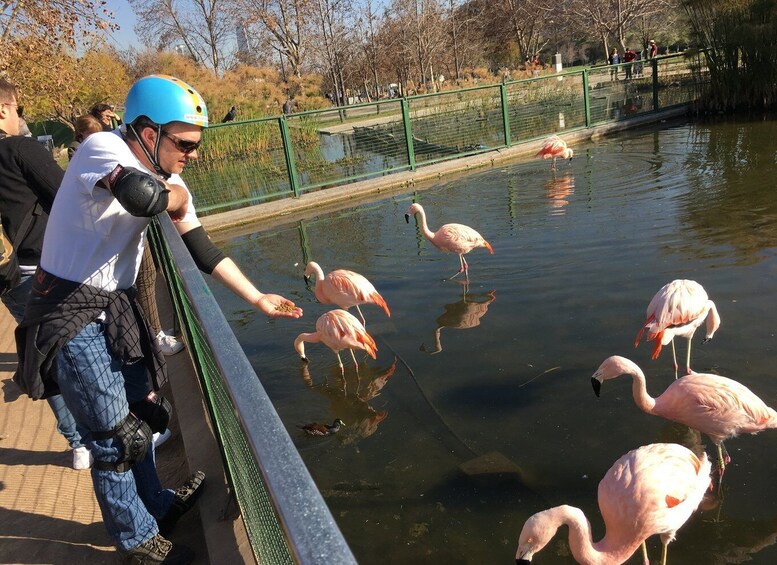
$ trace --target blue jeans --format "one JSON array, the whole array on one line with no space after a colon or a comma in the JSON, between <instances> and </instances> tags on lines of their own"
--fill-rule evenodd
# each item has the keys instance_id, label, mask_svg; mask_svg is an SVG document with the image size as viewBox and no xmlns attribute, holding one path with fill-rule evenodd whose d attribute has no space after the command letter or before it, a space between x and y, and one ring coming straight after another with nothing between
<instances>
[{"instance_id":1,"label":"blue jeans","mask_svg":"<svg viewBox=\"0 0 777 565\"><path fill-rule=\"evenodd\" d=\"M129 365L112 356L108 349L103 322L92 322L62 348L56 357L56 369L61 392L80 429L84 430L84 439L96 461L115 463L123 453L122 442L115 437L102 440L93 440L92 433L112 430L128 413L128 403L142 399L150 389L145 365L141 362ZM153 451L150 445L144 459L135 463L129 472L106 471L93 468L91 472L96 496L108 532L119 549L130 550L158 533L157 522L169 509L174 497L174 491L162 489L153 460Z\"/></svg>"},{"instance_id":2,"label":"blue jeans","mask_svg":"<svg viewBox=\"0 0 777 565\"><path fill-rule=\"evenodd\" d=\"M81 436L77 429L75 420L65 404L64 400L61 395L56 395L46 399L56 418L58 432L63 435L73 449L82 446ZM0 298L7 307L18 324L23 317L25 309L32 286L33 277L29 275L23 275L19 284Z\"/></svg>"}]
</instances>

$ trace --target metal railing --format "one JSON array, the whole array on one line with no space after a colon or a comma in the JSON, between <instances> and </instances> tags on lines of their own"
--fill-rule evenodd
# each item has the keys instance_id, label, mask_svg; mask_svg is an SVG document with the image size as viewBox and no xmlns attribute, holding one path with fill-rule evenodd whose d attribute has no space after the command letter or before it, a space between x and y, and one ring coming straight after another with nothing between
<instances>
[{"instance_id":1,"label":"metal railing","mask_svg":"<svg viewBox=\"0 0 777 565\"><path fill-rule=\"evenodd\" d=\"M264 564L307 564L336 563L340 565L356 564L356 561L271 402L206 283L168 216L162 213L151 223L150 232L153 249L168 286L177 318L181 322L189 352L202 389L224 460L224 466L240 509L256 562Z\"/></svg>"},{"instance_id":2,"label":"metal railing","mask_svg":"<svg viewBox=\"0 0 777 565\"><path fill-rule=\"evenodd\" d=\"M224 211L283 197L298 196L307 191L388 174L459 157L505 148L552 134L587 128L695 101L699 97L700 55L676 54L633 63L580 69L515 81L299 113L248 121L214 125L207 130L198 160L187 166L186 179L200 213Z\"/></svg>"}]
</instances>

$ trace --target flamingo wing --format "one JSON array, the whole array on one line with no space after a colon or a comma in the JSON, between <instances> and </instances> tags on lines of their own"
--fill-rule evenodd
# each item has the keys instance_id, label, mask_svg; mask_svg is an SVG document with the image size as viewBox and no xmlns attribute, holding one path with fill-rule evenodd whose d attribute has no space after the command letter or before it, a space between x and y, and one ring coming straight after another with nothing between
<instances>
[{"instance_id":1,"label":"flamingo wing","mask_svg":"<svg viewBox=\"0 0 777 565\"><path fill-rule=\"evenodd\" d=\"M452 223L443 225L436 233L432 242L440 249L447 252L452 252L460 254L470 252L473 248L485 245L485 239L475 230L465 225Z\"/></svg>"},{"instance_id":2,"label":"flamingo wing","mask_svg":"<svg viewBox=\"0 0 777 565\"><path fill-rule=\"evenodd\" d=\"M676 280L664 285L652 299L647 309L647 317L649 322L652 318L656 332L672 327L686 324L698 318L707 311L708 294L699 283L689 280ZM649 334L648 339L652 339Z\"/></svg>"},{"instance_id":3,"label":"flamingo wing","mask_svg":"<svg viewBox=\"0 0 777 565\"><path fill-rule=\"evenodd\" d=\"M326 277L326 291L332 302L343 308L347 308L360 304L373 303L383 308L387 315L390 316L388 305L369 280L360 274L349 270L339 269L329 273Z\"/></svg>"},{"instance_id":4,"label":"flamingo wing","mask_svg":"<svg viewBox=\"0 0 777 565\"><path fill-rule=\"evenodd\" d=\"M614 543L633 544L635 549L646 538L655 534L668 534L672 540L675 533L687 520L697 507L710 484L711 464L704 455L700 459L685 447L675 444L651 444L631 451L620 458L611 468L600 483L598 493L600 509L606 525L606 538Z\"/></svg>"},{"instance_id":5,"label":"flamingo wing","mask_svg":"<svg viewBox=\"0 0 777 565\"><path fill-rule=\"evenodd\" d=\"M562 155L567 148L567 143L557 136L551 136L544 141L542 146L538 153L534 156L543 156L543 158L549 158Z\"/></svg>"},{"instance_id":6,"label":"flamingo wing","mask_svg":"<svg viewBox=\"0 0 777 565\"><path fill-rule=\"evenodd\" d=\"M336 309L326 313L319 318L316 325L317 330L321 336L322 341L335 352L345 349L364 349L371 357L376 358L377 347L373 338L368 334L359 320L345 310Z\"/></svg>"},{"instance_id":7,"label":"flamingo wing","mask_svg":"<svg viewBox=\"0 0 777 565\"><path fill-rule=\"evenodd\" d=\"M654 413L671 420L687 425L708 435L716 442L743 433L756 433L764 429L777 427L777 414L749 389L737 381L716 375L698 373L694 373L672 383L656 402Z\"/></svg>"}]
</instances>

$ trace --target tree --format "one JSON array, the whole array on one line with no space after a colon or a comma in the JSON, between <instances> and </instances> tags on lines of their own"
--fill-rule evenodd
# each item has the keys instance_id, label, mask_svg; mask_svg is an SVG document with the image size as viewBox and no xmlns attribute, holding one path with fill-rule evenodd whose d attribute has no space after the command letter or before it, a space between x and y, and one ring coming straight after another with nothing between
<instances>
[{"instance_id":1,"label":"tree","mask_svg":"<svg viewBox=\"0 0 777 565\"><path fill-rule=\"evenodd\" d=\"M619 45L621 52L625 51L627 33L635 32L642 20L672 10L671 0L654 0L647 2L640 0L570 0L568 6L569 13L576 17L578 24L594 30L604 49L605 55L610 52L609 39L613 38Z\"/></svg>"},{"instance_id":2,"label":"tree","mask_svg":"<svg viewBox=\"0 0 777 565\"><path fill-rule=\"evenodd\" d=\"M22 88L25 113L34 119L53 119L73 129L76 118L88 112L95 103L104 102L115 104L124 102L129 86L129 77L119 55L109 48L97 47L90 49L80 57L55 50L39 52L36 60L25 59L17 61L13 69L9 70L9 77Z\"/></svg>"},{"instance_id":3,"label":"tree","mask_svg":"<svg viewBox=\"0 0 777 565\"><path fill-rule=\"evenodd\" d=\"M230 42L235 32L233 9L234 5L228 0L130 0L138 20L135 30L141 38L161 49L171 48L187 53L194 61L212 68L219 76L228 64L231 54Z\"/></svg>"},{"instance_id":4,"label":"tree","mask_svg":"<svg viewBox=\"0 0 777 565\"><path fill-rule=\"evenodd\" d=\"M79 42L88 41L91 34L97 31L115 29L117 25L112 22L112 14L104 8L105 0L32 0L0 0L0 72L8 70L21 61L38 59L42 55L55 51L69 48L74 50Z\"/></svg>"},{"instance_id":5,"label":"tree","mask_svg":"<svg viewBox=\"0 0 777 565\"><path fill-rule=\"evenodd\" d=\"M270 47L279 54L289 65L291 74L301 78L303 62L306 46L306 37L310 30L308 26L313 16L313 8L310 0L239 0L242 25L249 29L259 27L261 33L270 34Z\"/></svg>"}]
</instances>

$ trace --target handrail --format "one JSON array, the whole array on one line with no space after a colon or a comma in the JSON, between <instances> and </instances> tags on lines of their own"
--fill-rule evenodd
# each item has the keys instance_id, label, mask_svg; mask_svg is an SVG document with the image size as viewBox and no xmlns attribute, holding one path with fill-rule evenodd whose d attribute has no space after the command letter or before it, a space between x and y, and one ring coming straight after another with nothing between
<instances>
[{"instance_id":1,"label":"handrail","mask_svg":"<svg viewBox=\"0 0 777 565\"><path fill-rule=\"evenodd\" d=\"M167 214L159 214L158 219L162 234L169 248L184 290L191 300L192 308L201 327L233 406L284 533L290 553L298 564L336 563L340 565L356 564L356 561L253 368L250 364L215 299Z\"/></svg>"}]
</instances>

